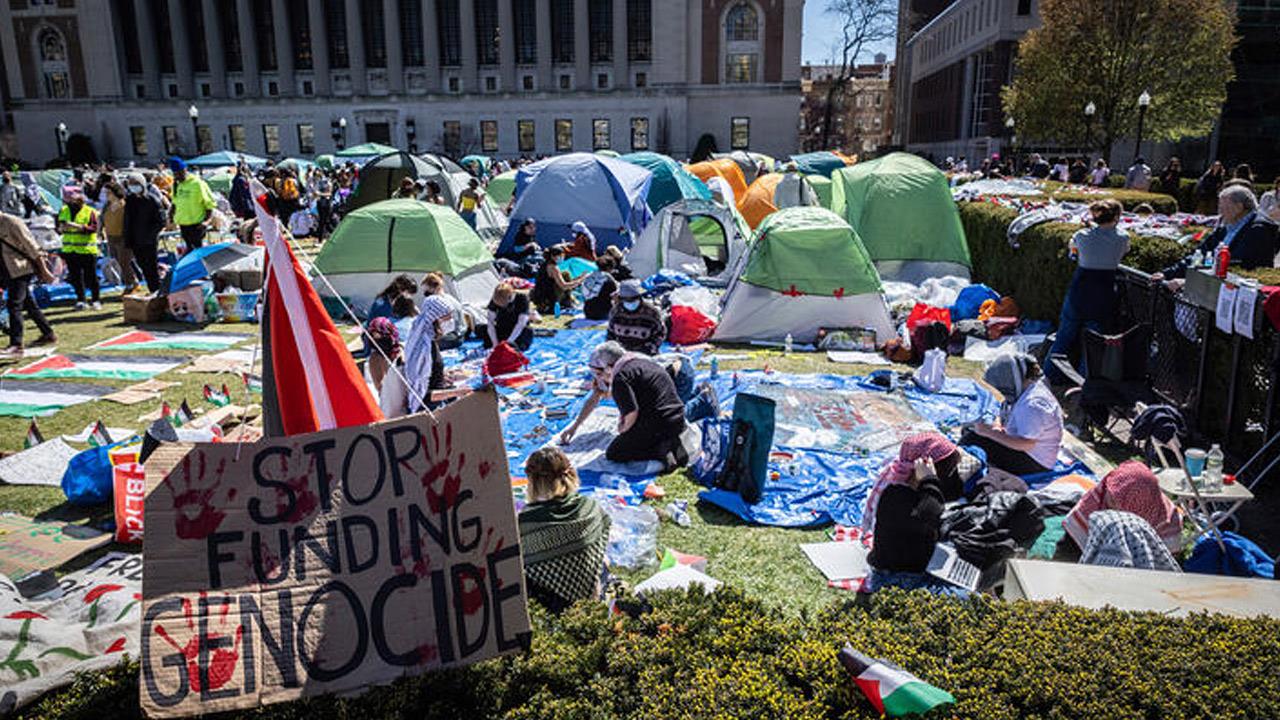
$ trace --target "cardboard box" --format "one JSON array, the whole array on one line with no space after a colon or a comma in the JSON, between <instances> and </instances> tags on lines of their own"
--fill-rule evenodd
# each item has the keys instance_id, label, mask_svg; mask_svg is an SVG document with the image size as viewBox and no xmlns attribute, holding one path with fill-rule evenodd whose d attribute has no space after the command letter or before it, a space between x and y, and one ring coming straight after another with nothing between
<instances>
[{"instance_id":1,"label":"cardboard box","mask_svg":"<svg viewBox=\"0 0 1280 720\"><path fill-rule=\"evenodd\" d=\"M123 313L123 318L126 323L152 323L162 321L168 306L166 297L154 295L126 295L122 297Z\"/></svg>"}]
</instances>

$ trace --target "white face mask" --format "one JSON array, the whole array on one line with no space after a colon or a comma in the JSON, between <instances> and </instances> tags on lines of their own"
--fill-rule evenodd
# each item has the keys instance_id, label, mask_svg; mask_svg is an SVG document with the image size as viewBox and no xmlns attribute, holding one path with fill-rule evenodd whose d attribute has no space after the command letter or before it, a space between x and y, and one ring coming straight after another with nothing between
<instances>
[{"instance_id":1,"label":"white face mask","mask_svg":"<svg viewBox=\"0 0 1280 720\"><path fill-rule=\"evenodd\" d=\"M144 188L140 185L132 184L128 186L128 192L136 195L142 193Z\"/></svg>"},{"instance_id":2,"label":"white face mask","mask_svg":"<svg viewBox=\"0 0 1280 720\"><path fill-rule=\"evenodd\" d=\"M634 300L624 300L622 304L624 308L629 311L635 311L640 307L641 301L633 299Z\"/></svg>"}]
</instances>

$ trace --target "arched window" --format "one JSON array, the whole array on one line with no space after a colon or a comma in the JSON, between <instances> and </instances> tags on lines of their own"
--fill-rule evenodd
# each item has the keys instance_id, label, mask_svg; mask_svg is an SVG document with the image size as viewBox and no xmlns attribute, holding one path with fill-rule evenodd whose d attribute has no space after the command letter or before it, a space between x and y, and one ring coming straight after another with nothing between
<instances>
[{"instance_id":1,"label":"arched window","mask_svg":"<svg viewBox=\"0 0 1280 720\"><path fill-rule=\"evenodd\" d=\"M66 46L63 36L57 31L51 28L45 28L36 36L45 96L54 99L70 98L70 86L66 53Z\"/></svg>"},{"instance_id":2,"label":"arched window","mask_svg":"<svg viewBox=\"0 0 1280 720\"><path fill-rule=\"evenodd\" d=\"M757 83L761 55L760 34L760 17L756 6L747 0L741 0L729 7L724 16L724 31L723 42L724 72L723 83Z\"/></svg>"}]
</instances>

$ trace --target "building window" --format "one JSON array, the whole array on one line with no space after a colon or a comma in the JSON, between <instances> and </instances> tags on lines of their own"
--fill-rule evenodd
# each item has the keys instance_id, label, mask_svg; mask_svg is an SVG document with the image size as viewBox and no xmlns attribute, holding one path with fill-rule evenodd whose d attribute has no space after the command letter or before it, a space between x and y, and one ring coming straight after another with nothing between
<instances>
[{"instance_id":1,"label":"building window","mask_svg":"<svg viewBox=\"0 0 1280 720\"><path fill-rule=\"evenodd\" d=\"M444 121L442 142L446 154L456 157L460 154L461 144L461 123L458 121Z\"/></svg>"},{"instance_id":2,"label":"building window","mask_svg":"<svg viewBox=\"0 0 1280 720\"><path fill-rule=\"evenodd\" d=\"M169 83L167 86L167 93L169 98L177 98L179 93L178 89L178 85L175 83Z\"/></svg>"},{"instance_id":3,"label":"building window","mask_svg":"<svg viewBox=\"0 0 1280 720\"><path fill-rule=\"evenodd\" d=\"M726 72L725 83L752 83L756 82L757 60L757 55L753 53L731 53L726 56Z\"/></svg>"},{"instance_id":4,"label":"building window","mask_svg":"<svg viewBox=\"0 0 1280 720\"><path fill-rule=\"evenodd\" d=\"M197 150L198 154L204 154L212 152L214 145L212 129L209 125L198 125L196 128Z\"/></svg>"},{"instance_id":5,"label":"building window","mask_svg":"<svg viewBox=\"0 0 1280 720\"><path fill-rule=\"evenodd\" d=\"M533 64L537 62L537 40L536 33L537 19L536 14L537 0L511 0L513 8L515 62L519 64Z\"/></svg>"},{"instance_id":6,"label":"building window","mask_svg":"<svg viewBox=\"0 0 1280 720\"><path fill-rule=\"evenodd\" d=\"M532 91L535 89L534 78L532 75L522 75L522 86L525 91Z\"/></svg>"},{"instance_id":7,"label":"building window","mask_svg":"<svg viewBox=\"0 0 1280 720\"><path fill-rule=\"evenodd\" d=\"M145 99L146 95L146 86L142 84L136 84L135 87L135 97L138 99Z\"/></svg>"},{"instance_id":8,"label":"building window","mask_svg":"<svg viewBox=\"0 0 1280 720\"><path fill-rule=\"evenodd\" d=\"M313 68L313 54L311 30L311 20L309 16L308 0L289 0L288 7L288 20L296 69L309 70ZM200 14L197 8L194 15Z\"/></svg>"},{"instance_id":9,"label":"building window","mask_svg":"<svg viewBox=\"0 0 1280 720\"><path fill-rule=\"evenodd\" d=\"M517 121L518 147L519 152L534 152L536 148L535 121L526 119Z\"/></svg>"},{"instance_id":10,"label":"building window","mask_svg":"<svg viewBox=\"0 0 1280 720\"><path fill-rule=\"evenodd\" d=\"M725 71L723 82L730 83L756 83L760 51L758 14L753 4L744 0L740 0L737 4L733 5L725 15L724 27Z\"/></svg>"},{"instance_id":11,"label":"building window","mask_svg":"<svg viewBox=\"0 0 1280 720\"><path fill-rule=\"evenodd\" d=\"M177 155L180 151L180 142L176 126L163 126L162 131L164 142L165 155Z\"/></svg>"},{"instance_id":12,"label":"building window","mask_svg":"<svg viewBox=\"0 0 1280 720\"><path fill-rule=\"evenodd\" d=\"M119 20L123 38L123 48L125 59L125 68L127 73L138 74L142 73L141 52L137 32L137 24L133 0L114 0L112 7L113 12Z\"/></svg>"},{"instance_id":13,"label":"building window","mask_svg":"<svg viewBox=\"0 0 1280 720\"><path fill-rule=\"evenodd\" d=\"M277 62L273 22L273 11L271 2L259 2L251 4L260 70L273 71L277 69Z\"/></svg>"},{"instance_id":14,"label":"building window","mask_svg":"<svg viewBox=\"0 0 1280 720\"><path fill-rule=\"evenodd\" d=\"M733 117L731 121L730 145L732 150L744 150L749 147L750 137L750 119L746 117Z\"/></svg>"},{"instance_id":15,"label":"building window","mask_svg":"<svg viewBox=\"0 0 1280 720\"><path fill-rule=\"evenodd\" d=\"M387 64L387 48L384 6L382 2L362 3L362 26L365 49L365 59L367 67L376 68L385 68Z\"/></svg>"},{"instance_id":16,"label":"building window","mask_svg":"<svg viewBox=\"0 0 1280 720\"><path fill-rule=\"evenodd\" d=\"M493 76L485 76L485 88L486 92L497 92L497 78Z\"/></svg>"},{"instance_id":17,"label":"building window","mask_svg":"<svg viewBox=\"0 0 1280 720\"><path fill-rule=\"evenodd\" d=\"M482 66L499 64L499 37L497 0L473 0L474 4L475 24L477 55L477 63Z\"/></svg>"},{"instance_id":18,"label":"building window","mask_svg":"<svg viewBox=\"0 0 1280 720\"><path fill-rule=\"evenodd\" d=\"M221 2L215 4L218 16L218 23L222 31L222 35L224 62L227 70L238 72L243 70L242 48L238 28L238 15L236 3Z\"/></svg>"},{"instance_id":19,"label":"building window","mask_svg":"<svg viewBox=\"0 0 1280 720\"><path fill-rule=\"evenodd\" d=\"M279 126L275 124L265 124L262 126L264 145L264 150L267 155L278 155L280 152L280 143Z\"/></svg>"},{"instance_id":20,"label":"building window","mask_svg":"<svg viewBox=\"0 0 1280 720\"><path fill-rule=\"evenodd\" d=\"M1022 16L1030 15L1031 9L1031 0L1018 0L1017 11L1017 15Z\"/></svg>"},{"instance_id":21,"label":"building window","mask_svg":"<svg viewBox=\"0 0 1280 720\"><path fill-rule=\"evenodd\" d=\"M596 84L597 89L605 90L609 88L609 75L606 73L597 73Z\"/></svg>"},{"instance_id":22,"label":"building window","mask_svg":"<svg viewBox=\"0 0 1280 720\"><path fill-rule=\"evenodd\" d=\"M188 12L186 18L186 26L188 37L188 46L191 52L192 67L195 72L209 72L209 62L207 40L207 33L204 22L204 15L198 5L194 12Z\"/></svg>"},{"instance_id":23,"label":"building window","mask_svg":"<svg viewBox=\"0 0 1280 720\"><path fill-rule=\"evenodd\" d=\"M551 24L552 61L556 63L574 63L574 0L551 0Z\"/></svg>"},{"instance_id":24,"label":"building window","mask_svg":"<svg viewBox=\"0 0 1280 720\"><path fill-rule=\"evenodd\" d=\"M302 94L305 96L310 96L314 94L314 85L313 81L309 80L304 80L302 83Z\"/></svg>"},{"instance_id":25,"label":"building window","mask_svg":"<svg viewBox=\"0 0 1280 720\"><path fill-rule=\"evenodd\" d=\"M555 149L559 152L565 152L573 150L573 122L569 119L556 119L554 123L555 133Z\"/></svg>"},{"instance_id":26,"label":"building window","mask_svg":"<svg viewBox=\"0 0 1280 720\"><path fill-rule=\"evenodd\" d=\"M233 86L234 94L237 97L243 96L245 93L245 84L241 81L236 81Z\"/></svg>"},{"instance_id":27,"label":"building window","mask_svg":"<svg viewBox=\"0 0 1280 720\"><path fill-rule=\"evenodd\" d=\"M350 65L348 33L346 19L345 0L326 0L325 10L326 20L327 43L329 52L330 67L336 69L348 69Z\"/></svg>"},{"instance_id":28,"label":"building window","mask_svg":"<svg viewBox=\"0 0 1280 720\"><path fill-rule=\"evenodd\" d=\"M459 0L437 0L438 41L439 45L440 64L446 67L461 66L461 37Z\"/></svg>"},{"instance_id":29,"label":"building window","mask_svg":"<svg viewBox=\"0 0 1280 720\"><path fill-rule=\"evenodd\" d=\"M169 9L167 0L150 0L148 3L156 36L155 41L158 47L160 69L162 73L175 73L173 35L171 30Z\"/></svg>"},{"instance_id":30,"label":"building window","mask_svg":"<svg viewBox=\"0 0 1280 720\"><path fill-rule=\"evenodd\" d=\"M642 88L647 87L647 72L636 72L635 75L634 84L636 88Z\"/></svg>"},{"instance_id":31,"label":"building window","mask_svg":"<svg viewBox=\"0 0 1280 720\"><path fill-rule=\"evenodd\" d=\"M314 125L310 124L297 124L297 130L299 154L309 156L315 154L315 136Z\"/></svg>"},{"instance_id":32,"label":"building window","mask_svg":"<svg viewBox=\"0 0 1280 720\"><path fill-rule=\"evenodd\" d=\"M649 120L645 117L635 117L630 120L631 132L631 151L644 151L649 149Z\"/></svg>"},{"instance_id":33,"label":"building window","mask_svg":"<svg viewBox=\"0 0 1280 720\"><path fill-rule=\"evenodd\" d=\"M230 149L235 152L247 152L247 135L245 126L238 124L228 126Z\"/></svg>"},{"instance_id":34,"label":"building window","mask_svg":"<svg viewBox=\"0 0 1280 720\"><path fill-rule=\"evenodd\" d=\"M495 152L499 150L498 131L498 123L494 120L480 121L481 141L482 151L489 152Z\"/></svg>"},{"instance_id":35,"label":"building window","mask_svg":"<svg viewBox=\"0 0 1280 720\"><path fill-rule=\"evenodd\" d=\"M449 77L447 85L449 92L454 93L458 93L460 90L460 81L458 77Z\"/></svg>"},{"instance_id":36,"label":"building window","mask_svg":"<svg viewBox=\"0 0 1280 720\"><path fill-rule=\"evenodd\" d=\"M139 156L146 156L149 154L146 136L146 128L142 126L131 126L130 132L133 154Z\"/></svg>"},{"instance_id":37,"label":"building window","mask_svg":"<svg viewBox=\"0 0 1280 720\"><path fill-rule=\"evenodd\" d=\"M589 0L588 8L590 61L594 63L611 62L613 57L613 23L612 12L613 0Z\"/></svg>"},{"instance_id":38,"label":"building window","mask_svg":"<svg viewBox=\"0 0 1280 720\"><path fill-rule=\"evenodd\" d=\"M279 85L277 81L273 80L268 82L268 95L273 97L279 95Z\"/></svg>"},{"instance_id":39,"label":"building window","mask_svg":"<svg viewBox=\"0 0 1280 720\"><path fill-rule=\"evenodd\" d=\"M740 2L727 13L725 22L726 38L729 42L750 41L757 41L759 29L758 24L758 18L755 8L748 2Z\"/></svg>"},{"instance_id":40,"label":"building window","mask_svg":"<svg viewBox=\"0 0 1280 720\"><path fill-rule=\"evenodd\" d=\"M211 96L211 83L200 83L199 88L201 97L207 98Z\"/></svg>"},{"instance_id":41,"label":"building window","mask_svg":"<svg viewBox=\"0 0 1280 720\"><path fill-rule=\"evenodd\" d=\"M571 76L567 74L561 74L559 77L559 86L561 90L567 90L571 89Z\"/></svg>"},{"instance_id":42,"label":"building window","mask_svg":"<svg viewBox=\"0 0 1280 720\"><path fill-rule=\"evenodd\" d=\"M592 125L592 134L593 150L599 150L610 149L611 145L611 140L610 121L607 119L594 119Z\"/></svg>"},{"instance_id":43,"label":"building window","mask_svg":"<svg viewBox=\"0 0 1280 720\"><path fill-rule=\"evenodd\" d=\"M628 60L634 62L649 62L652 57L652 21L651 0L627 0L627 48Z\"/></svg>"},{"instance_id":44,"label":"building window","mask_svg":"<svg viewBox=\"0 0 1280 720\"><path fill-rule=\"evenodd\" d=\"M419 67L425 65L425 55L423 15L422 0L399 0L398 9L402 48L402 62L405 67Z\"/></svg>"},{"instance_id":45,"label":"building window","mask_svg":"<svg viewBox=\"0 0 1280 720\"><path fill-rule=\"evenodd\" d=\"M65 43L61 34L55 30L46 28L40 32L38 39L45 98L64 99L71 97L71 93Z\"/></svg>"}]
</instances>

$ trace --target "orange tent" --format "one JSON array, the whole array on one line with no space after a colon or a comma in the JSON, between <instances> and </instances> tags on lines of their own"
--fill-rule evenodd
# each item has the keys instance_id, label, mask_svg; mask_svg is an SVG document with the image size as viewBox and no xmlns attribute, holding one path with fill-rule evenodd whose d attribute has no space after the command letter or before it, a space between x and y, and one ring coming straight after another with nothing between
<instances>
[{"instance_id":1,"label":"orange tent","mask_svg":"<svg viewBox=\"0 0 1280 720\"><path fill-rule=\"evenodd\" d=\"M808 180L798 173L770 173L761 176L748 187L745 194L739 197L738 208L742 216L753 230L769 215L784 207L818 205L819 201Z\"/></svg>"},{"instance_id":2,"label":"orange tent","mask_svg":"<svg viewBox=\"0 0 1280 720\"><path fill-rule=\"evenodd\" d=\"M713 177L720 177L728 184L735 197L735 202L740 203L747 190L747 186L744 175L736 162L728 158L722 158L691 164L686 169L705 183Z\"/></svg>"}]
</instances>

